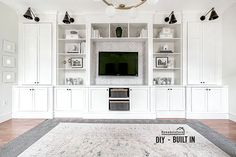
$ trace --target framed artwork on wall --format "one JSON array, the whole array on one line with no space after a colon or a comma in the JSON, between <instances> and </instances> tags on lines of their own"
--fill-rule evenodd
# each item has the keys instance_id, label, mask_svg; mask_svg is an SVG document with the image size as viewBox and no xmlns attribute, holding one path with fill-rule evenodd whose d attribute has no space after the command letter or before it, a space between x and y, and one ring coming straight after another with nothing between
<instances>
[{"instance_id":1,"label":"framed artwork on wall","mask_svg":"<svg viewBox=\"0 0 236 157\"><path fill-rule=\"evenodd\" d=\"M156 57L156 68L167 68L168 64L168 57Z\"/></svg>"},{"instance_id":2,"label":"framed artwork on wall","mask_svg":"<svg viewBox=\"0 0 236 157\"><path fill-rule=\"evenodd\" d=\"M16 49L15 47L15 43L14 42L6 41L8 40L3 40L3 51L11 53L15 53Z\"/></svg>"},{"instance_id":3,"label":"framed artwork on wall","mask_svg":"<svg viewBox=\"0 0 236 157\"><path fill-rule=\"evenodd\" d=\"M15 58L16 57L10 56L4 56L3 55L2 60L3 67L8 67L12 68L16 67Z\"/></svg>"},{"instance_id":4,"label":"framed artwork on wall","mask_svg":"<svg viewBox=\"0 0 236 157\"><path fill-rule=\"evenodd\" d=\"M3 79L3 83L14 83L16 78L16 76L15 72L3 72L2 77L3 75L2 81Z\"/></svg>"}]
</instances>

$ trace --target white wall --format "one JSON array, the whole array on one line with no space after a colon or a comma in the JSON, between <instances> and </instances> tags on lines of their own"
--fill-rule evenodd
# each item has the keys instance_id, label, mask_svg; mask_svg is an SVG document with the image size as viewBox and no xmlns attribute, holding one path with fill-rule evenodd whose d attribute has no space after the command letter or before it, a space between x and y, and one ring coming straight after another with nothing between
<instances>
[{"instance_id":1,"label":"white wall","mask_svg":"<svg viewBox=\"0 0 236 157\"><path fill-rule=\"evenodd\" d=\"M11 41L12 42L17 43L18 39L17 35L18 33L18 17L15 11L14 11L10 8L4 4L3 5L0 1L0 122L4 121L11 118L12 98L12 87L11 89L12 84L4 84L2 80L2 74L4 71L7 72L17 72L16 68L4 68L2 65L2 56L6 55L9 56L13 56L17 59L17 51L16 54L11 54L4 52L2 48L3 40Z\"/></svg>"},{"instance_id":2,"label":"white wall","mask_svg":"<svg viewBox=\"0 0 236 157\"><path fill-rule=\"evenodd\" d=\"M236 50L235 46L236 42L236 17L235 19L236 11L236 4L235 4L227 10L223 15L223 51L222 58L223 56L222 62L223 60L223 83L229 86L229 102L230 108L229 106L230 118L235 121L236 121Z\"/></svg>"}]
</instances>

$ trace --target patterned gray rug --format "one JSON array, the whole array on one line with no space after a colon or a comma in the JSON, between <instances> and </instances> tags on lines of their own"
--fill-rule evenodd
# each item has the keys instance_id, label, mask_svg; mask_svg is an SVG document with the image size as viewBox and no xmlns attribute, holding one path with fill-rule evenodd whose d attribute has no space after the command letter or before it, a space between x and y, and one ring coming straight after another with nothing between
<instances>
[{"instance_id":1,"label":"patterned gray rug","mask_svg":"<svg viewBox=\"0 0 236 157\"><path fill-rule=\"evenodd\" d=\"M221 135L204 125L198 121L188 120L93 120L71 119L56 119L52 120L47 120L31 130L6 145L0 149L0 157L12 157L17 156L24 157L28 157L32 156L37 157L52 157L63 156L67 157L80 156L93 156L110 157L117 156L121 157L125 156L134 157L145 156L154 157L183 157L181 156L194 157L200 156L209 157L225 157L229 156L236 157L236 143L231 142Z\"/></svg>"}]
</instances>

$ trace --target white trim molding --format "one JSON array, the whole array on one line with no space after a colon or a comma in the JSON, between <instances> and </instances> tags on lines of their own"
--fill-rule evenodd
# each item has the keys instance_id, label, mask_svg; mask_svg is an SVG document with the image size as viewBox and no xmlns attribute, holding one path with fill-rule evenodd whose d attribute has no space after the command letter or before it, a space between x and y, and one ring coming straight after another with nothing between
<instances>
[{"instance_id":1,"label":"white trim molding","mask_svg":"<svg viewBox=\"0 0 236 157\"><path fill-rule=\"evenodd\" d=\"M5 113L0 115L0 123L4 122L12 118L12 113L10 111L9 113Z\"/></svg>"},{"instance_id":2,"label":"white trim molding","mask_svg":"<svg viewBox=\"0 0 236 157\"><path fill-rule=\"evenodd\" d=\"M236 114L229 114L229 119L235 122L236 122Z\"/></svg>"}]
</instances>

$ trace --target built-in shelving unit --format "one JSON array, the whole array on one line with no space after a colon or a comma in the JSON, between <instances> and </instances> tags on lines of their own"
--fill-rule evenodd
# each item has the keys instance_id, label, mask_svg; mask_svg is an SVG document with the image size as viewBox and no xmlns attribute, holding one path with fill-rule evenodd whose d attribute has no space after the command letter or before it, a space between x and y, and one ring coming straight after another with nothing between
<instances>
[{"instance_id":1,"label":"built-in shelving unit","mask_svg":"<svg viewBox=\"0 0 236 157\"><path fill-rule=\"evenodd\" d=\"M91 45L90 50L91 48L90 55L90 84L93 85L107 84L108 85L126 84L141 85L148 85L148 38L149 40L148 31L148 23L91 23ZM100 51L105 51L110 52L114 51L127 52L138 52L139 58L139 69L138 76L128 76L124 77L120 76L119 77L115 76L98 76L98 55ZM116 30L119 26L122 30L122 36L117 36Z\"/></svg>"},{"instance_id":2,"label":"built-in shelving unit","mask_svg":"<svg viewBox=\"0 0 236 157\"><path fill-rule=\"evenodd\" d=\"M70 25L60 24L58 26L58 32L57 36L58 40L57 59L57 85L84 85L85 83L87 70L86 69L86 53L87 55L86 48L86 25L84 24L74 24Z\"/></svg>"},{"instance_id":3,"label":"built-in shelving unit","mask_svg":"<svg viewBox=\"0 0 236 157\"><path fill-rule=\"evenodd\" d=\"M175 24L171 25L167 24L154 24L153 27L153 81L153 85L181 85L182 83L182 25L180 24Z\"/></svg>"}]
</instances>

